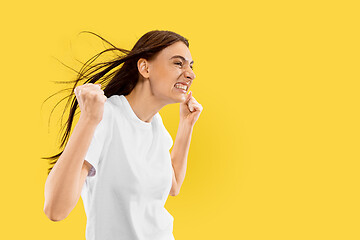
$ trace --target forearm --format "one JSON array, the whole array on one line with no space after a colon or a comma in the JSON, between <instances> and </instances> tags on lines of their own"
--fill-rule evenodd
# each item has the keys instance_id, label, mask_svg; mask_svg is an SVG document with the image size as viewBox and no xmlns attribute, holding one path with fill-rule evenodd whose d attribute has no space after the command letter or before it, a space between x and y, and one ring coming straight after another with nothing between
<instances>
[{"instance_id":1,"label":"forearm","mask_svg":"<svg viewBox=\"0 0 360 240\"><path fill-rule=\"evenodd\" d=\"M176 184L177 192L179 192L181 186L184 180L186 172L187 164L187 159L190 145L193 126L184 121L180 121L175 141L173 148L170 155L171 155L172 164L174 171L176 180Z\"/></svg>"},{"instance_id":2,"label":"forearm","mask_svg":"<svg viewBox=\"0 0 360 240\"><path fill-rule=\"evenodd\" d=\"M64 150L47 178L45 185L45 196L44 211L50 219L63 219L72 209L76 200L78 200L74 198L78 195L80 178L80 172L84 161L84 157L92 139L96 126L85 119L84 120L81 116L74 129Z\"/></svg>"}]
</instances>

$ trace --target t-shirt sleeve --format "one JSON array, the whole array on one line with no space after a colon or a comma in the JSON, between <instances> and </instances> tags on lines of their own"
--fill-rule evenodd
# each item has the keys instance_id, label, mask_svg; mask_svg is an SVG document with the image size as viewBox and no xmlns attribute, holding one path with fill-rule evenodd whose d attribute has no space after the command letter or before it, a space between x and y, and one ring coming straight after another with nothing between
<instances>
[{"instance_id":1,"label":"t-shirt sleeve","mask_svg":"<svg viewBox=\"0 0 360 240\"><path fill-rule=\"evenodd\" d=\"M97 126L87 152L84 159L92 165L91 169L89 170L88 175L90 177L95 176L96 173L98 169L99 164L101 161L102 155L106 142L106 141L109 137L111 122L111 107L109 104L108 100L104 103L104 108L103 117L99 124Z\"/></svg>"},{"instance_id":2,"label":"t-shirt sleeve","mask_svg":"<svg viewBox=\"0 0 360 240\"><path fill-rule=\"evenodd\" d=\"M158 112L158 117L160 121L159 121L161 126L162 134L164 135L166 143L168 149L170 150L173 145L173 140L171 136L164 125L162 119L161 115Z\"/></svg>"},{"instance_id":3,"label":"t-shirt sleeve","mask_svg":"<svg viewBox=\"0 0 360 240\"><path fill-rule=\"evenodd\" d=\"M165 134L167 139L168 149L170 150L173 145L173 140L171 136L165 127L164 126L165 130Z\"/></svg>"}]
</instances>

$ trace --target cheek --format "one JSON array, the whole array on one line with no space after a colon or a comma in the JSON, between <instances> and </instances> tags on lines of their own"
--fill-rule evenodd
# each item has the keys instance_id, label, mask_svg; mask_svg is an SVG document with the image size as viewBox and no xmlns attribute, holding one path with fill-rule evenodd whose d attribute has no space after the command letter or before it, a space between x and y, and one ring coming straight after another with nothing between
<instances>
[{"instance_id":1,"label":"cheek","mask_svg":"<svg viewBox=\"0 0 360 240\"><path fill-rule=\"evenodd\" d=\"M172 69L167 66L161 66L156 65L152 70L151 76L156 82L158 84L165 81L165 80L169 78L169 76L173 74L172 71Z\"/></svg>"},{"instance_id":2,"label":"cheek","mask_svg":"<svg viewBox=\"0 0 360 240\"><path fill-rule=\"evenodd\" d=\"M157 92L159 94L166 94L164 95L172 94L175 89L174 85L178 80L181 75L180 69L175 68L177 67L165 66L156 66L156 70L154 67L151 74L152 86L153 91Z\"/></svg>"},{"instance_id":3,"label":"cheek","mask_svg":"<svg viewBox=\"0 0 360 240\"><path fill-rule=\"evenodd\" d=\"M153 78L151 84L152 91L158 93L156 94L165 95L163 94L168 95L168 93L172 91L172 88L174 84L174 81L169 78L169 77L165 75L161 75L161 73L160 73L156 75L158 76L153 76Z\"/></svg>"},{"instance_id":4,"label":"cheek","mask_svg":"<svg viewBox=\"0 0 360 240\"><path fill-rule=\"evenodd\" d=\"M155 82L157 86L164 86L164 89L165 87L174 85L181 74L178 70L170 67L164 68L165 67L158 69L157 70L157 71L152 74L152 78Z\"/></svg>"}]
</instances>

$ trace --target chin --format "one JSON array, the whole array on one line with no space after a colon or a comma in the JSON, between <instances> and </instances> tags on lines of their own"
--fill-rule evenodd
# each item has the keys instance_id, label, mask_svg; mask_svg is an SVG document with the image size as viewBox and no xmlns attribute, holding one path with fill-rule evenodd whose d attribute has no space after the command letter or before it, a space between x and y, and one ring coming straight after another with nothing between
<instances>
[{"instance_id":1,"label":"chin","mask_svg":"<svg viewBox=\"0 0 360 240\"><path fill-rule=\"evenodd\" d=\"M169 93L170 94L169 98L170 97L169 101L170 100L169 104L176 103L180 103L184 102L188 93L188 91L184 92L183 91L179 91L179 89L178 89L174 87L173 87Z\"/></svg>"},{"instance_id":2,"label":"chin","mask_svg":"<svg viewBox=\"0 0 360 240\"><path fill-rule=\"evenodd\" d=\"M176 103L180 103L184 101L186 99L187 93L188 92L184 93L176 93L177 95L176 99L177 99Z\"/></svg>"}]
</instances>

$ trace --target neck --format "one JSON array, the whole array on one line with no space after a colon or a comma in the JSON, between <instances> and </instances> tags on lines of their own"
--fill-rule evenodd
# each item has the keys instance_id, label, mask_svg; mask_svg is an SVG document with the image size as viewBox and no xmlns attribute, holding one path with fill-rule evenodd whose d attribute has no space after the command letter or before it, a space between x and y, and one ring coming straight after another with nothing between
<instances>
[{"instance_id":1,"label":"neck","mask_svg":"<svg viewBox=\"0 0 360 240\"><path fill-rule=\"evenodd\" d=\"M151 122L155 114L159 112L167 104L164 100L160 99L153 94L151 90L149 81L143 81L139 80L139 81L135 87L131 92L131 93L125 96L131 107L134 112L139 119L145 122Z\"/></svg>"}]
</instances>

